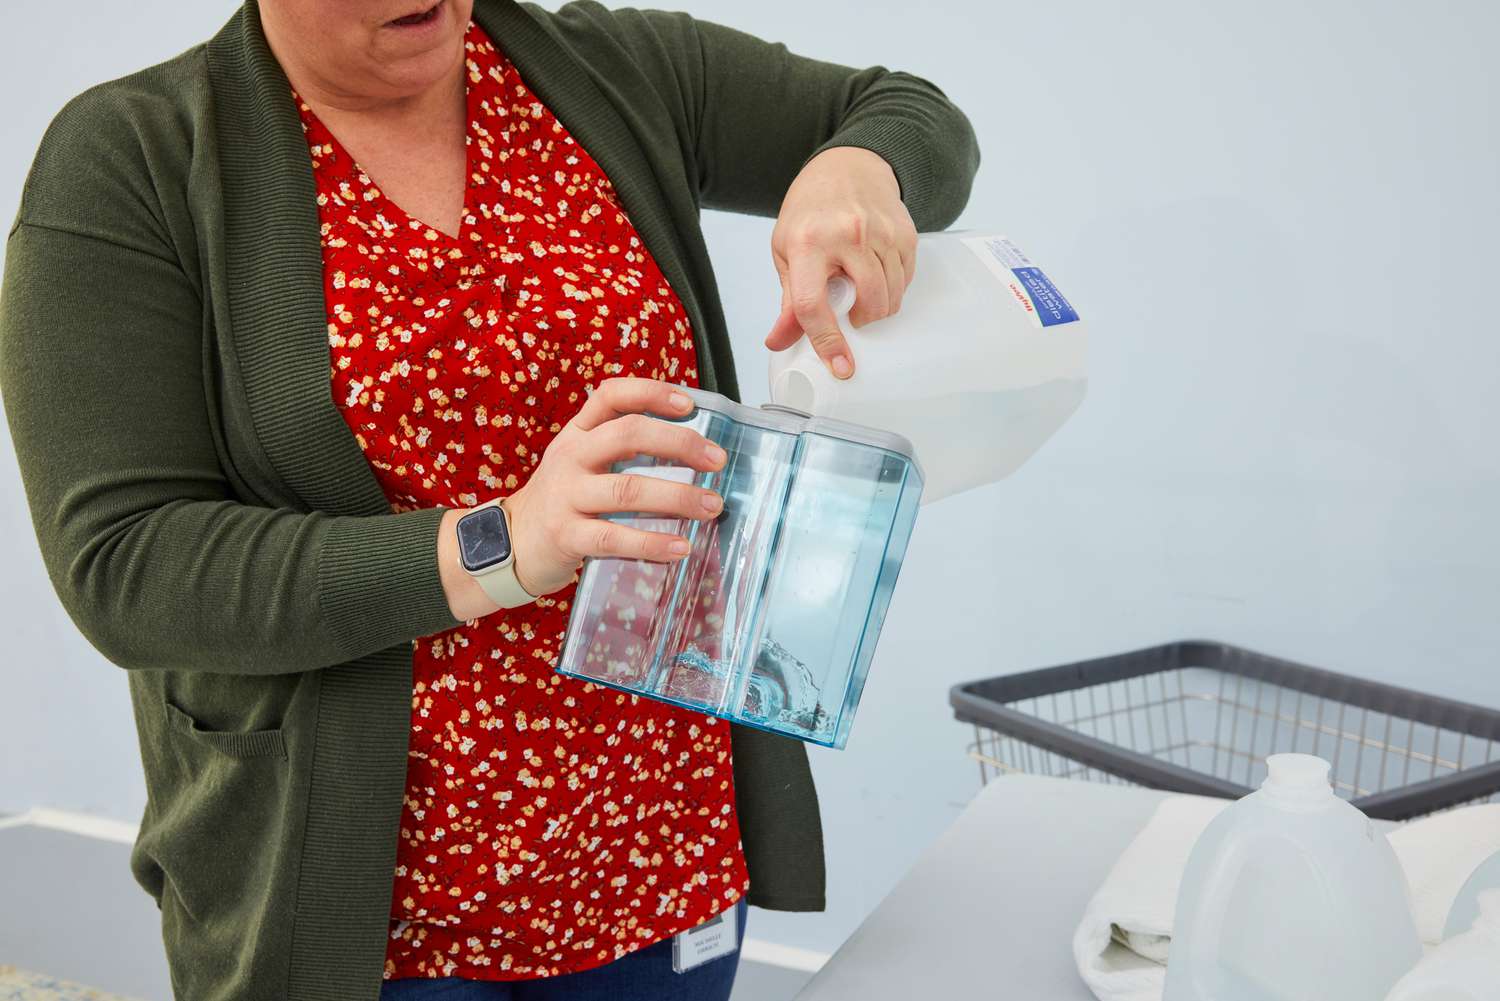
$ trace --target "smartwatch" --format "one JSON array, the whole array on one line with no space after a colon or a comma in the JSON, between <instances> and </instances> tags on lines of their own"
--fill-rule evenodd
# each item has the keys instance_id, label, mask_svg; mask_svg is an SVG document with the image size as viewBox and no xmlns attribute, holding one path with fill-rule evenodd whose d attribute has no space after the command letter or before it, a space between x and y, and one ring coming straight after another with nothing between
<instances>
[{"instance_id":1,"label":"smartwatch","mask_svg":"<svg viewBox=\"0 0 1500 1001\"><path fill-rule=\"evenodd\" d=\"M526 591L516 575L508 516L498 497L476 507L461 517L456 524L460 564L465 571L475 578L489 597L503 608L514 608L533 602L538 597Z\"/></svg>"}]
</instances>

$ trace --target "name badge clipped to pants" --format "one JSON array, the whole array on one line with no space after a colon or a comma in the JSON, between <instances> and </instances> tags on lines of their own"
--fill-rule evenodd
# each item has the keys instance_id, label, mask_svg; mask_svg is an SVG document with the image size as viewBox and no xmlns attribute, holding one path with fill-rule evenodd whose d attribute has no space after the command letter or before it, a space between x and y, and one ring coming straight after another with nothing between
<instances>
[{"instance_id":1,"label":"name badge clipped to pants","mask_svg":"<svg viewBox=\"0 0 1500 1001\"><path fill-rule=\"evenodd\" d=\"M684 973L714 959L734 953L737 949L737 908L731 905L701 925L678 934L673 938L673 968L676 973Z\"/></svg>"}]
</instances>

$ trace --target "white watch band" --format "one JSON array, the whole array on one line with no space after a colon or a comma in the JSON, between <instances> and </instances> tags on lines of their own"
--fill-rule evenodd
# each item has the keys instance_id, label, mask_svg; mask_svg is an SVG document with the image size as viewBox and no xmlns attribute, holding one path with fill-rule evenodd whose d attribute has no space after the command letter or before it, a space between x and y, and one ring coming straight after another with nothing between
<instances>
[{"instance_id":1,"label":"white watch band","mask_svg":"<svg viewBox=\"0 0 1500 1001\"><path fill-rule=\"evenodd\" d=\"M510 531L509 513L500 502L500 498L493 498L472 510L490 506L498 507L506 519L507 534L512 546L512 556L504 562L479 572L466 571L474 577L492 601L504 608L514 608L535 602L537 596L529 593L521 584L515 570L514 539Z\"/></svg>"},{"instance_id":2,"label":"white watch band","mask_svg":"<svg viewBox=\"0 0 1500 1001\"><path fill-rule=\"evenodd\" d=\"M512 561L482 574L475 575L482 588L493 601L505 608L514 608L534 602L537 598L525 590L519 581Z\"/></svg>"}]
</instances>

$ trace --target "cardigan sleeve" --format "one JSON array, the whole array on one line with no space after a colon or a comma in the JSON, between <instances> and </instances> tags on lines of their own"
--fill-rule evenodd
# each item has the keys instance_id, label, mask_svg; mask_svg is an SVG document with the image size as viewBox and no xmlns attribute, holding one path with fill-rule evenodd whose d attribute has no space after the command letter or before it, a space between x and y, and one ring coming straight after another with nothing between
<instances>
[{"instance_id":1,"label":"cardigan sleeve","mask_svg":"<svg viewBox=\"0 0 1500 1001\"><path fill-rule=\"evenodd\" d=\"M786 46L680 12L605 8L591 0L581 0L559 10L560 19L590 22L628 50L676 118L694 164L703 207L774 217L789 186L808 159L831 147L856 146L875 152L892 165L905 204L919 231L939 231L954 222L966 204L981 155L968 117L935 85L916 76L878 66L857 69L792 53Z\"/></svg>"},{"instance_id":2,"label":"cardigan sleeve","mask_svg":"<svg viewBox=\"0 0 1500 1001\"><path fill-rule=\"evenodd\" d=\"M65 609L89 641L111 662L128 669L169 669L262 674L296 672L326 667L457 625L444 596L435 555L441 508L369 517L350 517L241 503L221 468L211 429L203 362L202 306L195 286L170 255L54 226L20 222L8 238L0 297L0 388L45 569ZM50 191L41 184L26 196L42 215L64 216L66 206L47 212Z\"/></svg>"}]
</instances>

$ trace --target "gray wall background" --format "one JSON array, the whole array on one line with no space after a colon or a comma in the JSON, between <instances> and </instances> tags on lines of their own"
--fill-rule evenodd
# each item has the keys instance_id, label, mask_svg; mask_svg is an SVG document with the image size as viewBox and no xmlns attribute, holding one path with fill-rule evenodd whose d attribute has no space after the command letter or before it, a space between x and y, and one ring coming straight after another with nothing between
<instances>
[{"instance_id":1,"label":"gray wall background","mask_svg":"<svg viewBox=\"0 0 1500 1001\"><path fill-rule=\"evenodd\" d=\"M1071 424L1010 481L929 506L919 523L849 750L813 753L831 859L830 909L823 915L754 914L752 936L832 951L976 789L977 777L945 702L949 684L1194 635L1234 641L1288 657L1491 705L1500 704L1495 648L1500 634L1500 444L1500 330L1492 299L1500 269L1498 7L1482 1L1424 4L1273 0L1250 4L868 0L856 4L663 0L828 59L909 69L937 81L975 120L985 160L963 225L1003 229L1045 267L1091 325L1091 395ZM90 649L61 610L42 571L13 458L0 463L0 626L7 668L0 703L0 812L43 804L135 820L144 798L123 676ZM0 203L8 219L36 142L53 111L84 86L170 56L215 30L233 4L141 0L132 6L80 0L65 4L10 4L0 42L0 91L11 96L0 129ZM771 221L710 215L706 220L749 400L764 399L764 336L779 302L767 247Z\"/></svg>"}]
</instances>

